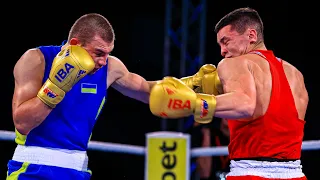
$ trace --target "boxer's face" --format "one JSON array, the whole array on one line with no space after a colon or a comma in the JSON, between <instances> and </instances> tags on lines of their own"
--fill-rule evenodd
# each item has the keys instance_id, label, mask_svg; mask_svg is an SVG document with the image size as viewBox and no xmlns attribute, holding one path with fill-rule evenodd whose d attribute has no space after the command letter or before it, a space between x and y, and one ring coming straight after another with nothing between
<instances>
[{"instance_id":1,"label":"boxer's face","mask_svg":"<svg viewBox=\"0 0 320 180\"><path fill-rule=\"evenodd\" d=\"M103 40L99 37L95 37L93 41L86 45L86 48L89 53L92 57L96 65L94 69L90 74L93 74L101 68L107 64L107 59L109 55L112 51L114 47L114 42L108 43Z\"/></svg>"},{"instance_id":2,"label":"boxer's face","mask_svg":"<svg viewBox=\"0 0 320 180\"><path fill-rule=\"evenodd\" d=\"M249 37L248 36L248 32L246 31L245 33L241 34L234 30L231 30L231 25L228 25L224 27L217 33L217 40L219 45L221 49L221 54L222 56L227 58L239 56L248 52L248 49L251 41Z\"/></svg>"},{"instance_id":3,"label":"boxer's face","mask_svg":"<svg viewBox=\"0 0 320 180\"><path fill-rule=\"evenodd\" d=\"M107 42L106 42L98 36L96 36L91 42L87 43L83 46L82 47L87 50L87 51L91 56L95 63L95 68L88 74L93 74L99 70L101 68L107 64L107 58L112 51L114 47L114 42L109 43Z\"/></svg>"}]
</instances>

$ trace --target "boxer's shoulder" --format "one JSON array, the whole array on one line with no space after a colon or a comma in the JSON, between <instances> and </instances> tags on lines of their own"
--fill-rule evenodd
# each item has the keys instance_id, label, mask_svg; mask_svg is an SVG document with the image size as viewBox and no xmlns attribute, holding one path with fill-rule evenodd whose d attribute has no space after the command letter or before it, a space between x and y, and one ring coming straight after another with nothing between
<instances>
[{"instance_id":1,"label":"boxer's shoulder","mask_svg":"<svg viewBox=\"0 0 320 180\"><path fill-rule=\"evenodd\" d=\"M108 58L108 71L121 71L124 67L125 69L125 66L123 62L118 58L115 56L113 56L109 55Z\"/></svg>"},{"instance_id":2,"label":"boxer's shoulder","mask_svg":"<svg viewBox=\"0 0 320 180\"><path fill-rule=\"evenodd\" d=\"M24 53L16 63L14 69L14 73L20 72L22 70L26 70L23 72L36 72L40 70L43 70L44 68L45 63L44 56L40 50L36 48L32 49L29 49L26 51Z\"/></svg>"},{"instance_id":3,"label":"boxer's shoulder","mask_svg":"<svg viewBox=\"0 0 320 180\"><path fill-rule=\"evenodd\" d=\"M220 71L224 71L234 69L238 69L242 66L247 64L247 62L246 58L245 58L238 56L239 57L226 58L222 59L218 64L217 66L218 72Z\"/></svg>"},{"instance_id":4,"label":"boxer's shoulder","mask_svg":"<svg viewBox=\"0 0 320 180\"><path fill-rule=\"evenodd\" d=\"M114 56L109 55L108 58L108 81L111 83L124 76L128 71L126 67L122 61L118 58Z\"/></svg>"},{"instance_id":5,"label":"boxer's shoulder","mask_svg":"<svg viewBox=\"0 0 320 180\"><path fill-rule=\"evenodd\" d=\"M29 62L30 63L34 63L38 64L39 63L43 63L44 61L44 56L42 52L37 48L33 48L26 50L20 58L19 61L25 61L25 60Z\"/></svg>"},{"instance_id":6,"label":"boxer's shoulder","mask_svg":"<svg viewBox=\"0 0 320 180\"><path fill-rule=\"evenodd\" d=\"M283 63L283 67L285 71L290 71L294 73L299 73L300 74L301 73L299 69L293 65L288 62L284 60L282 61Z\"/></svg>"}]
</instances>

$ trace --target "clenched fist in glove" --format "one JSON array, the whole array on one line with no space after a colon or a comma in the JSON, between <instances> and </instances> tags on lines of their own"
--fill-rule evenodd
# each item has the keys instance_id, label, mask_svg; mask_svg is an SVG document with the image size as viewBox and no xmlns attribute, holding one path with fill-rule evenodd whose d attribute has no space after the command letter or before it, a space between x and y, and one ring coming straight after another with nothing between
<instances>
[{"instance_id":1,"label":"clenched fist in glove","mask_svg":"<svg viewBox=\"0 0 320 180\"><path fill-rule=\"evenodd\" d=\"M149 106L152 113L157 116L161 117L170 118L178 118L187 117L194 114L195 121L199 123L207 123L211 122L214 114L216 105L216 101L215 96L211 95L196 93L179 79L172 77L166 77L154 86L151 91L150 94Z\"/></svg>"},{"instance_id":2,"label":"clenched fist in glove","mask_svg":"<svg viewBox=\"0 0 320 180\"><path fill-rule=\"evenodd\" d=\"M217 71L215 71L204 75L202 79L202 85L201 83L202 93L208 94L212 94L215 95L222 94L223 92L222 84L221 84Z\"/></svg>"},{"instance_id":3,"label":"clenched fist in glove","mask_svg":"<svg viewBox=\"0 0 320 180\"><path fill-rule=\"evenodd\" d=\"M189 76L181 78L180 80L188 86L188 87L192 89L196 92L200 93L204 93L202 89L202 81L203 77L207 75L207 74L216 73L216 66L215 66L211 64L206 64L202 66L197 73L192 76Z\"/></svg>"}]
</instances>

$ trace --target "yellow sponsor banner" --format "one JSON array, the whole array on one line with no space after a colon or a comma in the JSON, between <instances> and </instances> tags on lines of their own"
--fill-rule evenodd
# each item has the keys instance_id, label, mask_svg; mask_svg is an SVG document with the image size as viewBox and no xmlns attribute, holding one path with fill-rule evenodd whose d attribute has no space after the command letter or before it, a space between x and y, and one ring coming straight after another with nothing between
<instances>
[{"instance_id":1,"label":"yellow sponsor banner","mask_svg":"<svg viewBox=\"0 0 320 180\"><path fill-rule=\"evenodd\" d=\"M155 132L147 134L146 145L147 149L146 154L145 179L146 180L189 180L190 156L190 139L189 135L175 132Z\"/></svg>"}]
</instances>

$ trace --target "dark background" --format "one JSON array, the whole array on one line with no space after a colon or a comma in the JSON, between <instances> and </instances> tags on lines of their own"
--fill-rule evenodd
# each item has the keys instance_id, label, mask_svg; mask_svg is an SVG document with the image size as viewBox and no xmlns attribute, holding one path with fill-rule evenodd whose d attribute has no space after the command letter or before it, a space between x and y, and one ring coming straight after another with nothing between
<instances>
[{"instance_id":1,"label":"dark background","mask_svg":"<svg viewBox=\"0 0 320 180\"><path fill-rule=\"evenodd\" d=\"M94 12L102 14L109 19L114 28L116 36L115 48L112 54L121 59L130 71L137 73L149 80L157 80L163 77L162 67L164 47L164 19L165 1L160 0L148 1L104 1L99 2L91 1L80 3L80 1L70 2L45 1L40 4L9 2L3 6L1 14L2 44L2 69L1 74L2 85L1 92L2 106L1 130L14 130L11 113L11 101L14 87L13 70L14 65L19 58L27 49L42 45L61 44L63 40L67 39L69 29L76 19L85 13ZM305 1L300 4L290 4L286 1L256 1L248 0L231 2L223 0L207 1L206 50L205 63L217 64L221 58L216 40L216 35L213 31L214 24L224 15L235 8L249 6L258 10L264 22L265 28L265 40L267 48L273 50L277 56L286 60L296 66L304 75L310 98L309 108L306 115L305 140L313 140L320 139L319 132L320 124L316 112L317 104L316 97L318 92L316 75L312 70L316 62L314 55L318 49L311 45L316 29L308 28L308 22L312 20L310 14L312 6ZM145 146L145 133L160 130L160 119L151 115L147 105L141 103L123 96L113 89L109 89L107 103L97 123L93 132L92 140L138 145ZM140 156L89 151L89 166L93 172L92 179L97 179L100 175L108 177L103 179L143 180L144 170L144 157ZM302 156L303 170L309 179L320 179L318 173L315 172L320 162L319 151L303 151ZM7 161L11 158L16 145L12 142L1 141L0 145L1 149L0 162L0 179L5 179ZM188 48L191 53L195 54L198 47L197 35L198 21L190 26ZM179 48L172 46L171 51L172 68L168 75L179 76ZM173 10L173 29L181 26L180 16L181 4L176 1ZM195 6L200 3L197 1L189 1ZM170 125L171 131L176 127Z\"/></svg>"}]
</instances>

